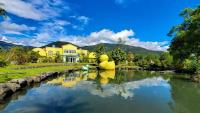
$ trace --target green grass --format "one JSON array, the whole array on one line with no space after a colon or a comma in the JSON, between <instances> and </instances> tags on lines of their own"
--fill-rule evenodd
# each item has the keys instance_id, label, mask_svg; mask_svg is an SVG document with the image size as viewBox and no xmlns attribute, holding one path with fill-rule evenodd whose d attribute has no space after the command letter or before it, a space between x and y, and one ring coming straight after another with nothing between
<instances>
[{"instance_id":1,"label":"green grass","mask_svg":"<svg viewBox=\"0 0 200 113\"><path fill-rule=\"evenodd\" d=\"M63 71L69 69L79 68L83 65L81 64L77 64L68 66L62 65L63 64L59 63L61 65L57 66L52 66L54 65L58 65L58 63L46 63L48 64L43 63L41 64L34 64L18 65L10 65L4 68L0 68L0 83L8 81L12 79L28 77L29 76L36 76L43 73L54 71ZM45 67L34 68L22 69L17 69L17 70L13 68L22 68L27 66L31 66L29 67L36 66L47 66Z\"/></svg>"}]
</instances>

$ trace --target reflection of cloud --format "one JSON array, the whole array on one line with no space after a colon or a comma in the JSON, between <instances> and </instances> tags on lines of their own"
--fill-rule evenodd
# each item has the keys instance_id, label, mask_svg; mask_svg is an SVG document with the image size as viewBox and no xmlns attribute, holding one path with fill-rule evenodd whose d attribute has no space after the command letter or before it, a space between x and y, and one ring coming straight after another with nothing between
<instances>
[{"instance_id":1,"label":"reflection of cloud","mask_svg":"<svg viewBox=\"0 0 200 113\"><path fill-rule=\"evenodd\" d=\"M94 82L88 81L83 81L78 84L77 85L77 86L72 89L77 90L84 90L89 92L94 95L97 95L101 97L108 97L116 95L119 95L125 98L126 99L130 97L131 99L134 95L134 94L133 90L138 89L142 87L155 87L159 86L166 87L170 87L167 80L165 80L161 77L154 77L152 78L147 78L139 81L135 81L129 82L123 84L117 85L119 84L114 84L102 85L103 91L99 90L96 89L96 85L92 83Z\"/></svg>"}]
</instances>

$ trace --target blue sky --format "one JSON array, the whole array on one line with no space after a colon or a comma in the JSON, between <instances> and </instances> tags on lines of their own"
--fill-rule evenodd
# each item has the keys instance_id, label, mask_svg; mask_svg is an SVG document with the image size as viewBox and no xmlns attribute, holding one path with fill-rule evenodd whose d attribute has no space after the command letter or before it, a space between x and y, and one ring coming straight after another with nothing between
<instances>
[{"instance_id":1,"label":"blue sky","mask_svg":"<svg viewBox=\"0 0 200 113\"><path fill-rule=\"evenodd\" d=\"M29 45L34 46L41 46L51 42L59 40L62 41L67 41L82 46L87 45L91 45L99 43L117 43L119 38L123 39L127 45L137 46L153 50L166 50L172 38L166 35L172 26L176 25L182 22L182 18L178 15L184 8L189 7L193 8L200 4L200 0L0 0L1 5L0 6L6 9L8 13L8 17L4 19L2 17L0 20L0 40L17 44Z\"/></svg>"}]
</instances>

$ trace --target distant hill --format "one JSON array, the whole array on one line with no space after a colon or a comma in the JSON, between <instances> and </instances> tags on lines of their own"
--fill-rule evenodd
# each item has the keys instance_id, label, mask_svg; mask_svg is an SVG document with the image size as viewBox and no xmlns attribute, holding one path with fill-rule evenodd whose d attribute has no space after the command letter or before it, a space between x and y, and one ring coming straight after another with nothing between
<instances>
[{"instance_id":1,"label":"distant hill","mask_svg":"<svg viewBox=\"0 0 200 113\"><path fill-rule=\"evenodd\" d=\"M95 45L80 47L76 45L69 42L55 41L57 42L53 42L44 46L41 47L47 47L45 46L50 47L54 46L57 47L61 47L63 45L67 44L71 44L77 46L79 48L85 49L90 51L94 51L99 47L97 46L103 45L106 49L106 51L111 51L115 48L119 47L123 50L128 53L129 52L131 52L137 54L158 54L158 55L162 53L162 51L154 51L139 47L132 46L119 44L113 44L103 43ZM30 49L34 48L30 46L29 46L16 45L14 44L1 41L0 42L0 46L6 49L9 49L14 46L19 46L24 47Z\"/></svg>"},{"instance_id":2,"label":"distant hill","mask_svg":"<svg viewBox=\"0 0 200 113\"><path fill-rule=\"evenodd\" d=\"M149 50L144 48L138 47L127 45L117 44L113 44L103 43L95 45L87 46L80 47L76 45L69 42L55 41L57 42L53 42L44 46L41 47L47 47L45 46L50 47L54 46L57 47L61 47L63 46L61 45L70 44L77 46L79 48L85 49L90 51L94 51L99 47L97 46L104 45L102 46L106 47L106 51L111 51L115 48L119 47L123 50L128 53L129 52L131 52L137 54L158 54L158 55L162 53L162 51L157 51Z\"/></svg>"},{"instance_id":3,"label":"distant hill","mask_svg":"<svg viewBox=\"0 0 200 113\"><path fill-rule=\"evenodd\" d=\"M14 46L18 46L14 44L1 41L0 42L0 47L2 47L6 49L8 49Z\"/></svg>"},{"instance_id":4,"label":"distant hill","mask_svg":"<svg viewBox=\"0 0 200 113\"><path fill-rule=\"evenodd\" d=\"M18 46L23 47L27 49L32 49L34 47L30 46L26 46L18 45L12 43L8 43L3 41L0 41L0 47L3 47L5 49L9 49L15 46Z\"/></svg>"},{"instance_id":5,"label":"distant hill","mask_svg":"<svg viewBox=\"0 0 200 113\"><path fill-rule=\"evenodd\" d=\"M128 53L129 52L131 52L137 54L158 54L158 55L162 53L162 51L157 51L149 50L144 48L132 46L119 44L114 44L103 43L99 44L90 46L85 46L81 48L86 49L90 51L95 51L96 47L97 49L99 45L103 45L106 49L106 51L111 51L116 48L119 47L123 50Z\"/></svg>"}]
</instances>

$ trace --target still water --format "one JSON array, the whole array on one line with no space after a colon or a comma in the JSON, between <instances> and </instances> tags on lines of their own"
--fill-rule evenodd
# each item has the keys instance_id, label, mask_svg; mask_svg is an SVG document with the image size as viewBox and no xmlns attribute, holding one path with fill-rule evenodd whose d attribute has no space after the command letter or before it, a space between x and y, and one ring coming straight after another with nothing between
<instances>
[{"instance_id":1,"label":"still water","mask_svg":"<svg viewBox=\"0 0 200 113\"><path fill-rule=\"evenodd\" d=\"M192 83L169 74L164 74L148 72L124 71L106 71L98 72L94 71L89 73L85 72L75 72L65 75L46 81L41 84L20 92L12 96L12 98L0 104L0 113L200 113L200 84ZM180 74L175 76L181 76Z\"/></svg>"}]
</instances>

